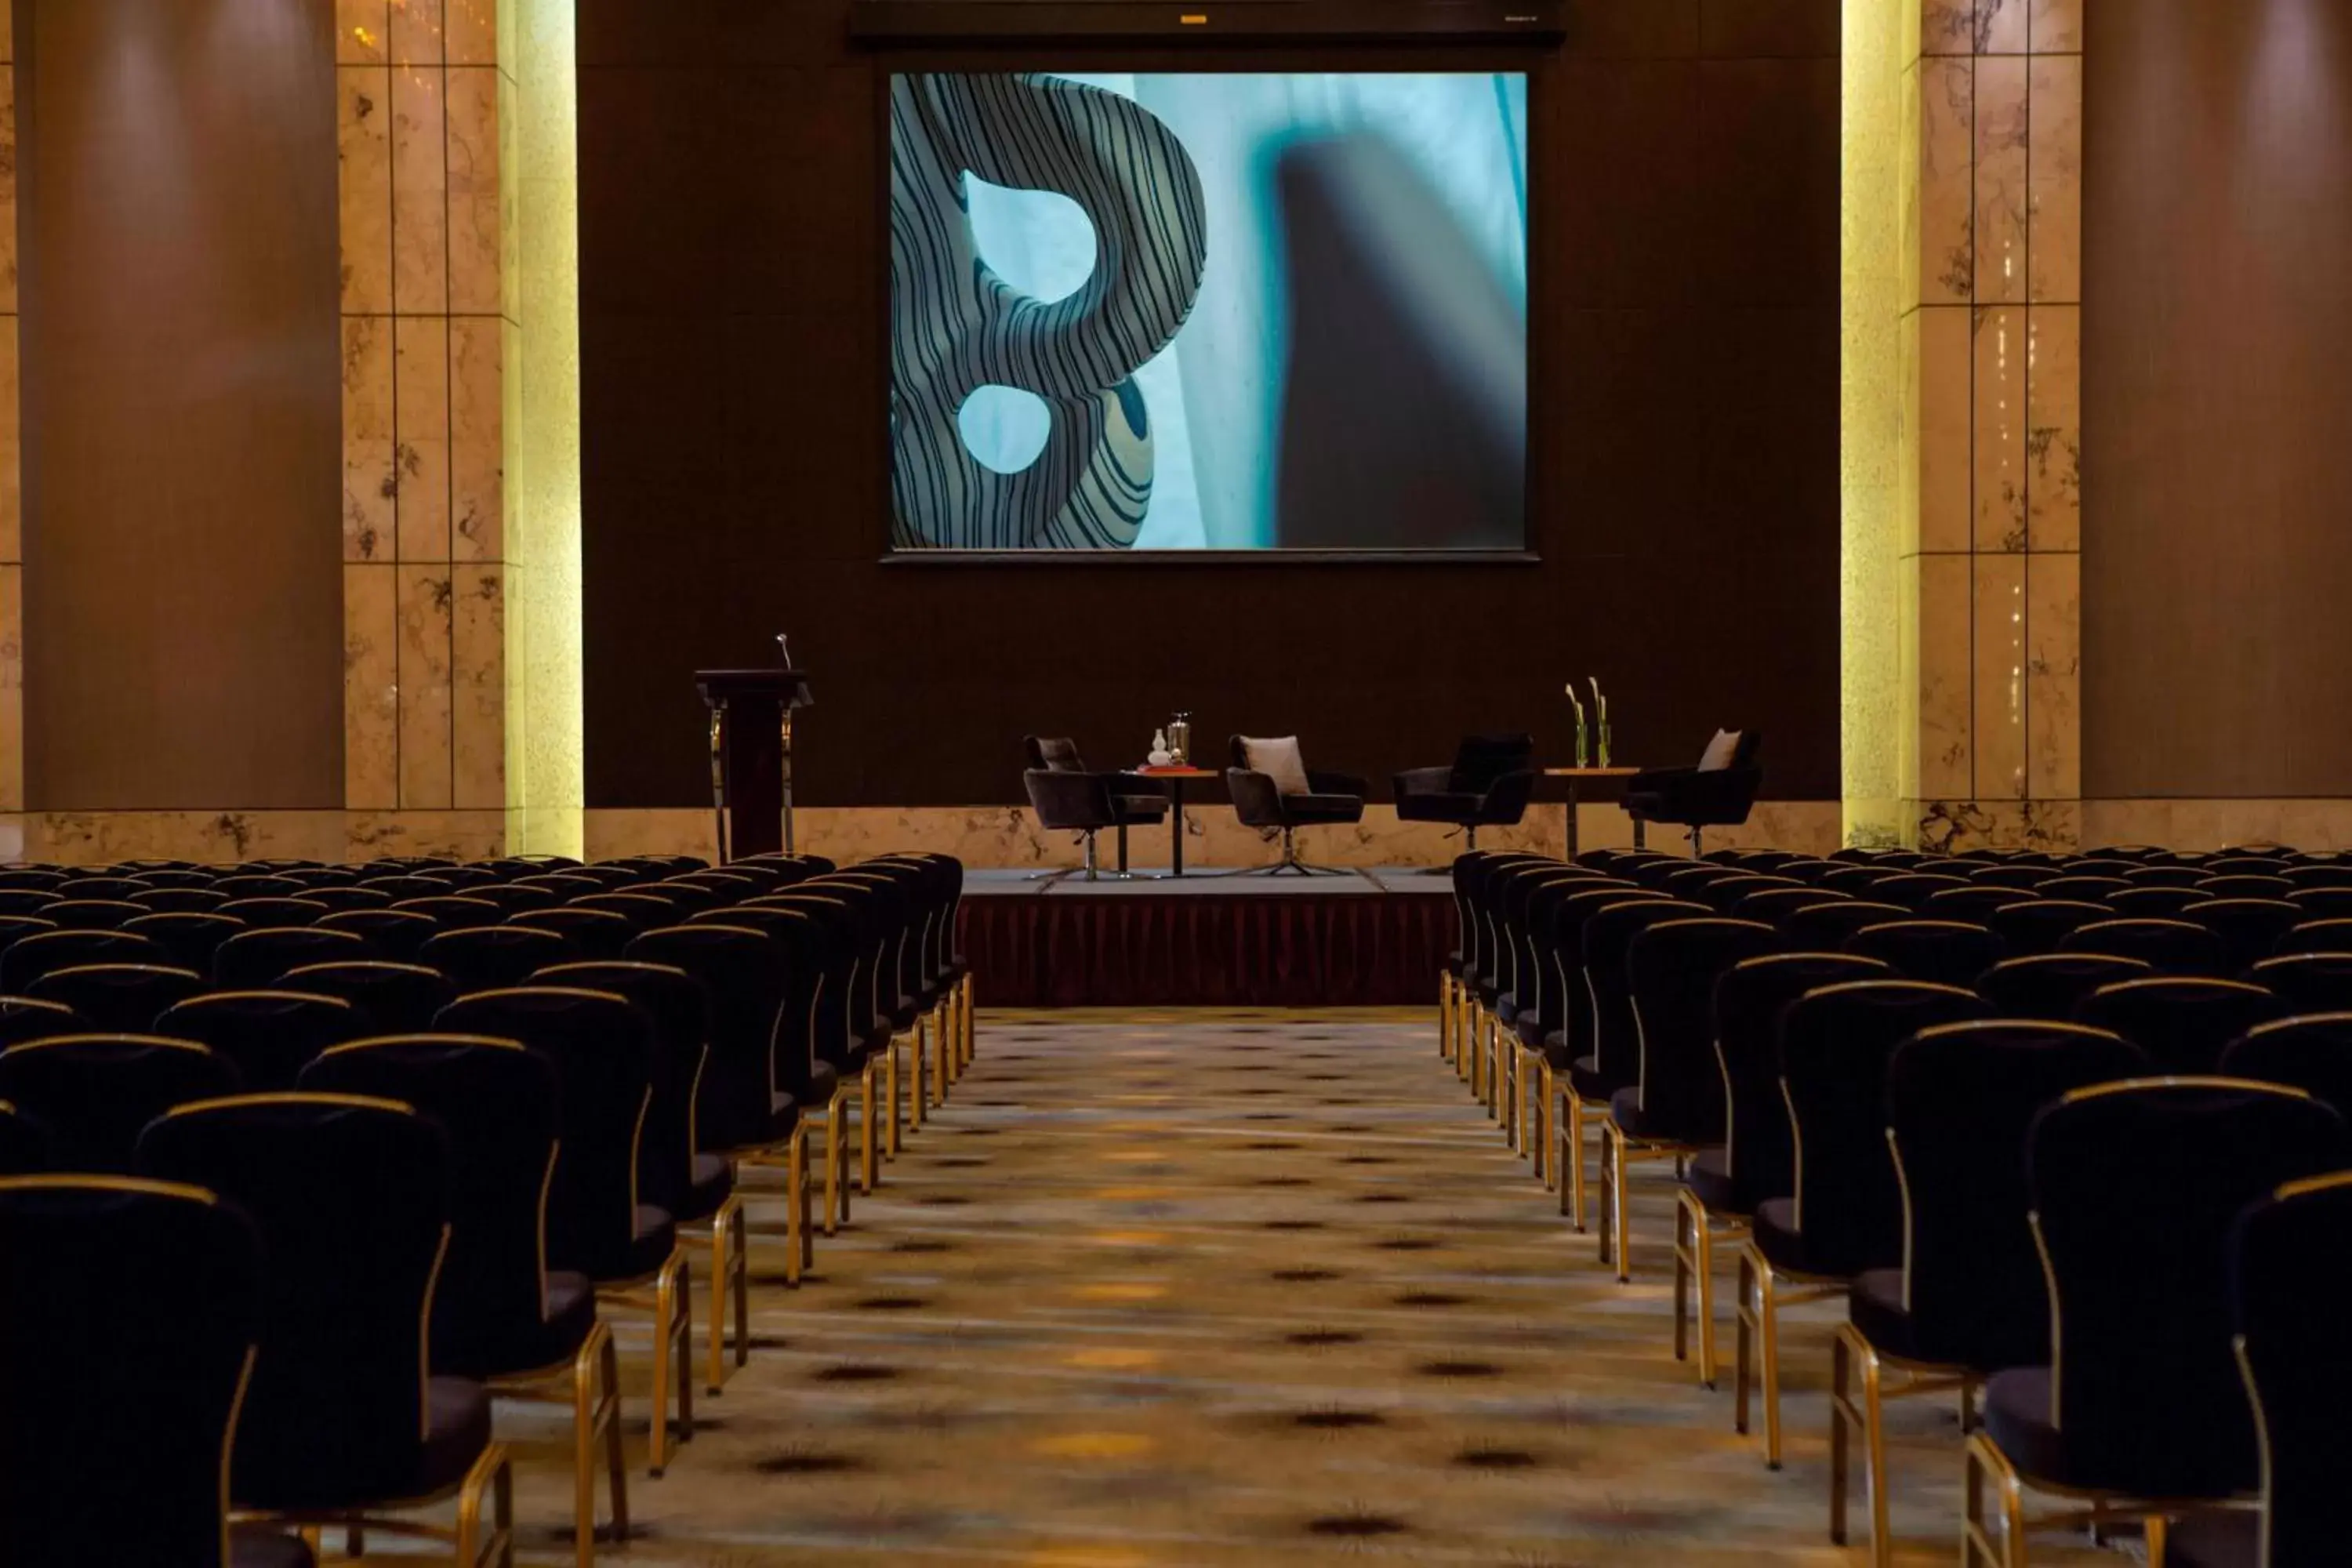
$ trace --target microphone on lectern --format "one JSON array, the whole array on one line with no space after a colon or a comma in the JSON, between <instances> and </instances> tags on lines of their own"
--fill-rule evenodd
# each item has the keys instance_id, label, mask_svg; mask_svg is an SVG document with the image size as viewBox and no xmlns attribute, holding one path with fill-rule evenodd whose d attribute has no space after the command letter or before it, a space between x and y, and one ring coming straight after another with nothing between
<instances>
[{"instance_id":1,"label":"microphone on lectern","mask_svg":"<svg viewBox=\"0 0 2352 1568\"><path fill-rule=\"evenodd\" d=\"M775 635L774 640L778 647L781 664L786 668L793 668L787 639L788 634L781 633Z\"/></svg>"}]
</instances>

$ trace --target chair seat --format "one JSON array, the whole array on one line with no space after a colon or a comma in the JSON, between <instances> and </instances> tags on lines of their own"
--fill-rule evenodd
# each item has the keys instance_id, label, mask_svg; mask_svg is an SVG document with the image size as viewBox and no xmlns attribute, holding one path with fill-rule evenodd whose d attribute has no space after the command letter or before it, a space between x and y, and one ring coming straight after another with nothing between
<instances>
[{"instance_id":1,"label":"chair seat","mask_svg":"<svg viewBox=\"0 0 2352 1568\"><path fill-rule=\"evenodd\" d=\"M485 1385L467 1379L436 1376L429 1379L427 1399L429 1427L421 1453L419 1481L410 1495L423 1497L452 1490L460 1484L492 1440L491 1399Z\"/></svg>"},{"instance_id":2,"label":"chair seat","mask_svg":"<svg viewBox=\"0 0 2352 1568\"><path fill-rule=\"evenodd\" d=\"M1849 1312L1852 1324L1874 1348L1887 1355L1911 1362L1939 1362L1946 1360L1919 1342L1916 1321L1904 1303L1903 1271L1899 1268L1869 1269L1857 1276L1850 1291Z\"/></svg>"},{"instance_id":3,"label":"chair seat","mask_svg":"<svg viewBox=\"0 0 2352 1568\"><path fill-rule=\"evenodd\" d=\"M432 1346L436 1372L455 1378L486 1380L533 1372L568 1363L585 1342L597 1319L593 1288L583 1274L551 1270L547 1276L547 1315L541 1322L508 1325L468 1324L463 1339L446 1332L436 1335Z\"/></svg>"},{"instance_id":4,"label":"chair seat","mask_svg":"<svg viewBox=\"0 0 2352 1568\"><path fill-rule=\"evenodd\" d=\"M228 1568L314 1568L316 1559L300 1538L253 1526L240 1526L231 1531Z\"/></svg>"},{"instance_id":5,"label":"chair seat","mask_svg":"<svg viewBox=\"0 0 2352 1568\"><path fill-rule=\"evenodd\" d=\"M1755 1208L1752 1224L1753 1238L1758 1248L1775 1268L1802 1273L1814 1272L1809 1266L1801 1232L1795 1227L1795 1199L1790 1195L1765 1200Z\"/></svg>"},{"instance_id":6,"label":"chair seat","mask_svg":"<svg viewBox=\"0 0 2352 1568\"><path fill-rule=\"evenodd\" d=\"M1364 801L1355 795L1298 794L1282 796L1282 815L1291 826L1353 823L1361 820Z\"/></svg>"},{"instance_id":7,"label":"chair seat","mask_svg":"<svg viewBox=\"0 0 2352 1568\"><path fill-rule=\"evenodd\" d=\"M1484 805L1484 795L1466 792L1406 793L1398 796L1395 803L1396 816L1400 820L1433 822L1458 825L1465 824L1476 818Z\"/></svg>"},{"instance_id":8,"label":"chair seat","mask_svg":"<svg viewBox=\"0 0 2352 1568\"><path fill-rule=\"evenodd\" d=\"M1546 1060L1557 1075L1569 1073L1571 1066L1564 1030L1553 1030L1545 1035L1540 1044Z\"/></svg>"},{"instance_id":9,"label":"chair seat","mask_svg":"<svg viewBox=\"0 0 2352 1568\"><path fill-rule=\"evenodd\" d=\"M1581 1100L1588 1101L1608 1101L1622 1085L1599 1072L1596 1058L1591 1057L1578 1058L1569 1066L1570 1089Z\"/></svg>"},{"instance_id":10,"label":"chair seat","mask_svg":"<svg viewBox=\"0 0 2352 1568\"><path fill-rule=\"evenodd\" d=\"M1987 1381L1983 1395L1983 1425L2003 1453L2026 1477L2070 1487L2095 1488L2099 1483L2070 1460L2067 1446L2051 1420L2053 1372L2048 1365L2004 1370Z\"/></svg>"},{"instance_id":11,"label":"chair seat","mask_svg":"<svg viewBox=\"0 0 2352 1568\"><path fill-rule=\"evenodd\" d=\"M625 1253L612 1260L612 1267L593 1275L599 1284L622 1282L645 1279L656 1273L677 1248L676 1220L667 1211L651 1205L638 1205L635 1211L634 1235Z\"/></svg>"},{"instance_id":12,"label":"chair seat","mask_svg":"<svg viewBox=\"0 0 2352 1568\"><path fill-rule=\"evenodd\" d=\"M1518 1015L1513 1026L1522 1047L1531 1050L1542 1050L1547 1040L1559 1031L1546 1031L1541 1016L1537 1012L1531 1010Z\"/></svg>"},{"instance_id":13,"label":"chair seat","mask_svg":"<svg viewBox=\"0 0 2352 1568\"><path fill-rule=\"evenodd\" d=\"M736 1169L733 1160L721 1153L698 1153L693 1157L690 1184L675 1218L681 1223L699 1222L712 1217L734 1191Z\"/></svg>"},{"instance_id":14,"label":"chair seat","mask_svg":"<svg viewBox=\"0 0 2352 1568\"><path fill-rule=\"evenodd\" d=\"M2175 1523L2168 1536L2166 1561L2169 1568L2259 1568L2260 1515L2245 1510L2193 1514Z\"/></svg>"},{"instance_id":15,"label":"chair seat","mask_svg":"<svg viewBox=\"0 0 2352 1568\"><path fill-rule=\"evenodd\" d=\"M1516 1026L1518 1012L1516 993L1503 993L1496 998L1490 1009L1500 1025L1507 1029Z\"/></svg>"},{"instance_id":16,"label":"chair seat","mask_svg":"<svg viewBox=\"0 0 2352 1568\"><path fill-rule=\"evenodd\" d=\"M1748 1214L1754 1206L1742 1194L1728 1169L1728 1152L1718 1147L1699 1151L1689 1165L1685 1184L1710 1215L1735 1217Z\"/></svg>"}]
</instances>

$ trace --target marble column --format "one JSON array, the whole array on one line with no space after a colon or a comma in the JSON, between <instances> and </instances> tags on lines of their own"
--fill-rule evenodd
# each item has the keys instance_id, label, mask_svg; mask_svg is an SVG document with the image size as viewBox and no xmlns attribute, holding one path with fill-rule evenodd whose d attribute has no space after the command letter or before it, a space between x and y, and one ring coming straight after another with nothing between
<instances>
[{"instance_id":1,"label":"marble column","mask_svg":"<svg viewBox=\"0 0 2352 1568\"><path fill-rule=\"evenodd\" d=\"M337 0L343 370L346 803L350 849L357 855L415 848L495 854L505 841L506 724L504 360L512 321L502 279L500 103L513 84L499 58L496 0Z\"/></svg>"},{"instance_id":2,"label":"marble column","mask_svg":"<svg viewBox=\"0 0 2352 1568\"><path fill-rule=\"evenodd\" d=\"M1898 837L1937 850L1984 845L2072 847L2080 841L2079 609L2082 0L1849 0L1901 5L1898 325L1893 340L1901 418L1894 502L1883 523L1895 538L1899 632Z\"/></svg>"}]
</instances>

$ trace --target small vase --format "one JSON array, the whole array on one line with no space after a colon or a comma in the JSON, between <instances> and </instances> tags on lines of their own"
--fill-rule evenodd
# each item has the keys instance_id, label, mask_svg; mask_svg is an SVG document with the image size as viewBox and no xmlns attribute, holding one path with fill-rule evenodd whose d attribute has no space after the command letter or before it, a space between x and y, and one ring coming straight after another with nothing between
<instances>
[{"instance_id":1,"label":"small vase","mask_svg":"<svg viewBox=\"0 0 2352 1568\"><path fill-rule=\"evenodd\" d=\"M1580 721L1575 727L1574 737L1574 766L1580 769L1589 766L1589 738L1587 726Z\"/></svg>"},{"instance_id":2,"label":"small vase","mask_svg":"<svg viewBox=\"0 0 2352 1568\"><path fill-rule=\"evenodd\" d=\"M1606 769L1611 765L1611 742L1612 726L1604 721L1598 727L1598 747L1597 766Z\"/></svg>"}]
</instances>

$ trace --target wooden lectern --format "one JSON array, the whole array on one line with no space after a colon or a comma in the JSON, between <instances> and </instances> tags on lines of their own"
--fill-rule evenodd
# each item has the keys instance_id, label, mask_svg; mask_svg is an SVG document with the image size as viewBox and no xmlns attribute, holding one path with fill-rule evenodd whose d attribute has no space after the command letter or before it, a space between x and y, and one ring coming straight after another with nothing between
<instances>
[{"instance_id":1,"label":"wooden lectern","mask_svg":"<svg viewBox=\"0 0 2352 1568\"><path fill-rule=\"evenodd\" d=\"M793 710L814 705L805 670L772 668L697 671L697 687L709 709L711 773L719 862L776 850L793 851L792 726Z\"/></svg>"}]
</instances>

